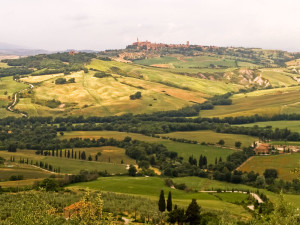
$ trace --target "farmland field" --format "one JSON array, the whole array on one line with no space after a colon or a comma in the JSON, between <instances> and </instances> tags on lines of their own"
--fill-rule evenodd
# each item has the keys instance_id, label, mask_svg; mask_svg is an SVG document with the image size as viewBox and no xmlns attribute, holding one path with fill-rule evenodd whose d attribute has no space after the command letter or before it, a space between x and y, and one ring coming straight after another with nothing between
<instances>
[{"instance_id":1,"label":"farmland field","mask_svg":"<svg viewBox=\"0 0 300 225\"><path fill-rule=\"evenodd\" d=\"M17 159L22 158L27 159L35 161L33 162L40 161L50 164L55 168L59 168L62 173L74 174L78 174L81 170L85 170L94 171L92 170L102 171L106 170L110 173L126 173L126 165L121 163L122 158L126 162L132 162L124 155L126 154L120 153L120 149L117 149L115 153L113 147L102 147L97 149L93 148L90 148L91 153L90 154L88 149L73 149L76 151L86 151L87 156L92 155L98 152L104 151L103 158L102 157L103 162L90 161L86 160L70 159L62 157L46 156L36 155L34 150L20 150L15 153L12 153L4 151L0 151L0 156L8 160L13 156ZM106 151L111 151L111 161L109 164Z\"/></svg>"},{"instance_id":2,"label":"farmland field","mask_svg":"<svg viewBox=\"0 0 300 225\"><path fill-rule=\"evenodd\" d=\"M4 166L1 166L0 169L0 181L9 180L11 176L14 176L23 175L24 180L25 179L31 179L46 178L50 176L51 174L50 172L42 170L43 169L33 167L33 166L28 165L24 165L13 163L8 163Z\"/></svg>"},{"instance_id":3,"label":"farmland field","mask_svg":"<svg viewBox=\"0 0 300 225\"><path fill-rule=\"evenodd\" d=\"M193 131L189 132L176 132L164 134L160 135L163 136L174 138L178 138L178 139L182 138L190 140L195 140L200 143L203 142L216 144L222 138L225 142L224 146L233 148L234 146L235 148L235 143L236 141L240 141L242 143L242 147L246 147L250 146L253 142L257 140L257 139L258 138L245 135L226 134L222 133L218 133L211 131Z\"/></svg>"},{"instance_id":4,"label":"farmland field","mask_svg":"<svg viewBox=\"0 0 300 225\"><path fill-rule=\"evenodd\" d=\"M244 171L253 171L257 172L262 175L264 173L265 169L277 169L279 178L286 180L290 180L290 181L294 179L299 175L292 173L291 172L291 171L299 166L300 159L300 155L299 153L296 153L292 154L283 154L279 155L263 156L254 156L243 165L239 169L239 170Z\"/></svg>"},{"instance_id":5,"label":"farmland field","mask_svg":"<svg viewBox=\"0 0 300 225\"><path fill-rule=\"evenodd\" d=\"M173 56L168 56L153 58L141 60L135 60L134 63L138 64L151 66L152 65L170 65L174 68L192 68L194 67L199 68L203 68L210 67L211 64L218 66L235 67L237 67L235 60L224 58L226 57L208 56L184 57L175 55Z\"/></svg>"},{"instance_id":6,"label":"farmland field","mask_svg":"<svg viewBox=\"0 0 300 225\"><path fill-rule=\"evenodd\" d=\"M264 122L259 122L246 124L236 125L234 126L237 126L252 127L256 125L260 127L272 126L273 129L277 128L282 129L288 128L290 130L294 132L300 132L300 121L268 121Z\"/></svg>"},{"instance_id":7,"label":"farmland field","mask_svg":"<svg viewBox=\"0 0 300 225\"><path fill-rule=\"evenodd\" d=\"M232 105L226 106L217 106L212 110L204 110L199 113L203 117L225 117L248 116L256 114L269 116L271 115L282 114L286 113L287 114L297 113L300 108L299 96L300 98L300 89L297 85L296 87L258 91L252 92L248 94L239 94L232 97L233 102Z\"/></svg>"},{"instance_id":8,"label":"farmland field","mask_svg":"<svg viewBox=\"0 0 300 225\"><path fill-rule=\"evenodd\" d=\"M85 138L98 138L102 137L107 138L114 138L120 140L124 139L127 136L131 137L135 139L143 141L159 143L165 145L169 151L174 151L178 153L178 155L183 157L185 161L188 160L189 156L193 156L198 159L201 154L207 156L208 162L213 164L216 157L218 158L221 157L224 159L229 155L234 152L234 150L205 145L193 144L184 143L176 142L169 140L155 138L138 134L122 132L110 131L74 131L70 132L65 132L64 136L60 137L63 139L64 138L78 137Z\"/></svg>"},{"instance_id":9,"label":"farmland field","mask_svg":"<svg viewBox=\"0 0 300 225\"><path fill-rule=\"evenodd\" d=\"M263 77L269 80L270 84L274 87L288 86L293 85L298 85L298 83L295 79L294 81L292 74L289 74L277 69L269 70L271 69L263 69L262 72L262 77Z\"/></svg>"},{"instance_id":10,"label":"farmland field","mask_svg":"<svg viewBox=\"0 0 300 225\"><path fill-rule=\"evenodd\" d=\"M86 187L92 189L104 191L120 193L136 195L148 198L152 200L157 200L160 190L164 190L166 195L170 190L172 192L173 204L177 204L180 206L187 206L190 202L192 198L198 199L197 201L204 209L217 210L223 210L227 209L234 215L240 215L247 218L250 216L245 209L241 206L236 205L229 203L225 201L221 201L216 197L210 194L206 193L189 193L179 190L175 190L170 188L165 185L163 179L155 177L135 177L137 178L129 177L106 177L100 178L96 181L92 181L87 183L80 183L68 186L71 188L84 188Z\"/></svg>"}]
</instances>

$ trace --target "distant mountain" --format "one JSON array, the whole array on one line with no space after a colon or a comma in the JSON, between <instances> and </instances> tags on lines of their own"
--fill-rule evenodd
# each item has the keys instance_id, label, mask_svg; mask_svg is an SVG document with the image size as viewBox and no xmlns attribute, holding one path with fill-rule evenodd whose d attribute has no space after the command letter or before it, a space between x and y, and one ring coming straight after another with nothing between
<instances>
[{"instance_id":1,"label":"distant mountain","mask_svg":"<svg viewBox=\"0 0 300 225\"><path fill-rule=\"evenodd\" d=\"M6 43L0 42L0 50L6 50L19 49L23 49L25 48L17 45L15 45Z\"/></svg>"},{"instance_id":2,"label":"distant mountain","mask_svg":"<svg viewBox=\"0 0 300 225\"><path fill-rule=\"evenodd\" d=\"M25 56L41 54L47 54L51 53L50 51L39 49L29 49L25 47L17 45L6 43L0 42L0 55L10 55Z\"/></svg>"}]
</instances>

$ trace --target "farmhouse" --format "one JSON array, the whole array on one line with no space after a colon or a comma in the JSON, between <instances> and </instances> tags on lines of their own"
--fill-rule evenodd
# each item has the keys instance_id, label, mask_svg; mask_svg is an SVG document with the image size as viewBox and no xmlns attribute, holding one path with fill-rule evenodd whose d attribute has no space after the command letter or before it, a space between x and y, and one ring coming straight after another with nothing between
<instances>
[{"instance_id":1,"label":"farmhouse","mask_svg":"<svg viewBox=\"0 0 300 225\"><path fill-rule=\"evenodd\" d=\"M269 150L269 146L268 144L260 143L258 145L254 150L257 156L258 155L265 154L269 154L270 148Z\"/></svg>"}]
</instances>

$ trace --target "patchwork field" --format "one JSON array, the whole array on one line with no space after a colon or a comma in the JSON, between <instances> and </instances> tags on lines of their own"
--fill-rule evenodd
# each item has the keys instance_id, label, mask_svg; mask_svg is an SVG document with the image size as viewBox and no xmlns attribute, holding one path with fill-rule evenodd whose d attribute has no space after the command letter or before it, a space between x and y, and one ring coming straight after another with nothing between
<instances>
[{"instance_id":1,"label":"patchwork field","mask_svg":"<svg viewBox=\"0 0 300 225\"><path fill-rule=\"evenodd\" d=\"M282 113L290 114L299 112L300 107L300 103L299 99L300 95L300 89L297 85L296 87L283 88L257 91L245 94L237 94L232 97L233 102L232 105L226 106L217 106L212 110L204 110L199 113L203 117L220 117L222 118L227 117L248 116L256 114L261 115L267 115L284 114Z\"/></svg>"},{"instance_id":2,"label":"patchwork field","mask_svg":"<svg viewBox=\"0 0 300 225\"><path fill-rule=\"evenodd\" d=\"M181 55L176 55L172 56L167 56L152 58L141 60L135 60L134 63L144 65L151 66L164 65L168 65L172 68L206 68L211 67L211 65L219 66L232 67L237 67L235 60L223 57L224 56L203 56L189 57L185 57Z\"/></svg>"},{"instance_id":3,"label":"patchwork field","mask_svg":"<svg viewBox=\"0 0 300 225\"><path fill-rule=\"evenodd\" d=\"M209 95L222 94L226 93L230 91L238 90L241 86L232 84L226 84L222 82L208 80L179 75L169 72L165 69L144 67L139 65L129 64L122 63L114 61L109 61L109 62L98 60L93 60L91 64L87 67L97 69L103 71L110 71L110 67L118 67L123 71L127 73L127 76L134 77L148 81L165 84L165 85L194 91L203 93Z\"/></svg>"},{"instance_id":4,"label":"patchwork field","mask_svg":"<svg viewBox=\"0 0 300 225\"><path fill-rule=\"evenodd\" d=\"M125 173L127 172L126 168L126 164L121 164L122 159L126 162L131 163L129 162L133 162L125 156L124 152L120 152L121 150L117 148L109 147L100 147L102 148L79 149L73 149L76 151L85 151L87 156L96 154L96 153L104 151L103 156L100 156L99 159L102 158L98 162L94 161L82 160L60 157L46 156L36 155L34 150L20 150L15 153L12 153L4 151L0 151L0 156L8 160L9 160L11 156L15 156L16 160L20 158L29 159L29 161L33 160L34 162L39 161L50 164L55 168L60 168L61 173L78 174L81 170L85 170L94 171L92 170L102 171L106 170L110 173ZM108 152L110 152L110 164L108 161Z\"/></svg>"},{"instance_id":5,"label":"patchwork field","mask_svg":"<svg viewBox=\"0 0 300 225\"><path fill-rule=\"evenodd\" d=\"M300 158L300 154L298 153L294 153L296 154L283 154L279 155L263 156L255 156L251 158L244 164L239 169L239 170L248 172L253 170L253 171L257 172L262 175L266 168L267 169L277 169L279 178L286 180L292 180L300 176L299 175L299 174L292 173L291 171L299 166Z\"/></svg>"},{"instance_id":6,"label":"patchwork field","mask_svg":"<svg viewBox=\"0 0 300 225\"><path fill-rule=\"evenodd\" d=\"M198 160L201 154L207 156L208 163L214 163L216 157L221 157L224 159L229 155L234 152L234 150L225 148L221 148L213 146L202 145L196 144L192 144L176 142L169 140L155 138L139 134L122 132L110 131L74 131L70 132L65 132L64 136L60 139L76 137L87 138L98 138L102 137L107 138L114 138L120 140L124 139L127 135L133 139L150 142L159 143L165 145L168 149L168 150L177 152L179 156L183 157L186 162L189 157L193 155Z\"/></svg>"},{"instance_id":7,"label":"patchwork field","mask_svg":"<svg viewBox=\"0 0 300 225\"><path fill-rule=\"evenodd\" d=\"M200 143L204 142L216 144L222 138L225 142L224 146L234 148L235 146L235 142L239 141L242 143L242 147L246 147L250 146L253 142L257 140L258 138L245 135L226 134L222 133L218 133L211 131L193 131L189 132L176 132L164 134L161 134L161 136L165 136L173 138L179 138L177 139L183 138L189 140L194 140L199 142Z\"/></svg>"}]
</instances>

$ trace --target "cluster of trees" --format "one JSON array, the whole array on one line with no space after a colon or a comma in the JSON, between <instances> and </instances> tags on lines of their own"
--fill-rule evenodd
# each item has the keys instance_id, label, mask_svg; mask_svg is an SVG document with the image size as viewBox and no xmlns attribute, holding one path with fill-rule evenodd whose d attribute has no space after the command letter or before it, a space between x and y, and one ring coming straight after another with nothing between
<instances>
[{"instance_id":1,"label":"cluster of trees","mask_svg":"<svg viewBox=\"0 0 300 225\"><path fill-rule=\"evenodd\" d=\"M55 84L62 84L71 83L75 83L75 78L71 78L67 80L66 78L58 78L55 80Z\"/></svg>"},{"instance_id":2,"label":"cluster of trees","mask_svg":"<svg viewBox=\"0 0 300 225\"><path fill-rule=\"evenodd\" d=\"M140 99L142 96L141 92L139 91L134 94L129 96L131 100L133 100Z\"/></svg>"},{"instance_id":3,"label":"cluster of trees","mask_svg":"<svg viewBox=\"0 0 300 225\"><path fill-rule=\"evenodd\" d=\"M103 71L99 71L100 72L96 72L94 75L94 77L101 78L107 77L111 77L112 75Z\"/></svg>"},{"instance_id":4,"label":"cluster of trees","mask_svg":"<svg viewBox=\"0 0 300 225\"><path fill-rule=\"evenodd\" d=\"M68 158L74 159L85 160L93 161L93 157L91 155L87 156L85 152L86 151L74 151L73 149L69 150L55 149L50 150L37 150L36 153L37 155L52 156ZM94 160L97 161L98 161L98 157L101 155L100 151L99 153L95 155Z\"/></svg>"},{"instance_id":5,"label":"cluster of trees","mask_svg":"<svg viewBox=\"0 0 300 225\"><path fill-rule=\"evenodd\" d=\"M178 223L179 224L187 223L191 225L194 225L201 224L201 217L200 212L201 214L201 208L197 203L195 199L192 199L192 201L189 205L186 211L182 208L178 208L176 204L173 209L172 199L172 195L169 191L167 202L165 199L163 190L161 190L158 203L158 208L161 213L165 212L166 210L168 211L168 215L167 222L171 223L172 224Z\"/></svg>"},{"instance_id":6,"label":"cluster of trees","mask_svg":"<svg viewBox=\"0 0 300 225\"><path fill-rule=\"evenodd\" d=\"M0 68L0 77L13 76L20 75L24 75L29 74L33 72L33 70L25 67L13 67L9 68Z\"/></svg>"},{"instance_id":7,"label":"cluster of trees","mask_svg":"<svg viewBox=\"0 0 300 225\"><path fill-rule=\"evenodd\" d=\"M27 157L26 161L24 158L20 158L18 162L21 164L27 164L34 165L43 169L51 171L58 173L60 173L60 167L57 168L53 167L53 165L47 163L42 161L36 161L35 164L33 160L29 160ZM15 161L14 157L11 157L11 162L15 162Z\"/></svg>"},{"instance_id":8,"label":"cluster of trees","mask_svg":"<svg viewBox=\"0 0 300 225\"><path fill-rule=\"evenodd\" d=\"M66 52L65 53L45 54L16 59L6 59L2 61L5 62L10 66L14 66L11 68L6 68L0 69L0 76L22 75L27 74L39 75L61 73L68 74L73 71L84 70L87 74L88 70L84 66L84 64L90 62L91 58L96 58L96 55L89 53L80 52L76 54L70 54ZM36 68L36 71L32 70L32 68Z\"/></svg>"}]
</instances>

